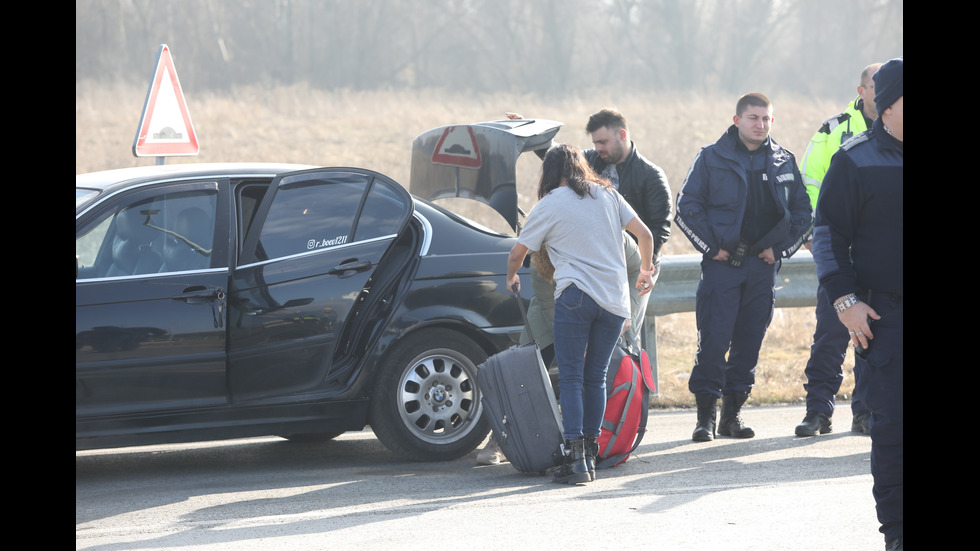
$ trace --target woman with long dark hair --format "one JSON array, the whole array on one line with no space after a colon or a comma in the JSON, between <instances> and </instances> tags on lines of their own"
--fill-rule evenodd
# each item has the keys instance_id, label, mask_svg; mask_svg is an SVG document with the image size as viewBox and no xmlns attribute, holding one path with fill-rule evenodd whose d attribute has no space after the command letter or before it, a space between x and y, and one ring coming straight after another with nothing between
<instances>
[{"instance_id":1,"label":"woman with long dark hair","mask_svg":"<svg viewBox=\"0 0 980 551\"><path fill-rule=\"evenodd\" d=\"M643 295L651 289L653 240L651 232L617 191L591 169L580 149L565 144L552 147L545 156L538 191L539 201L529 214L525 225L508 258L508 287L520 286L518 271L528 253L546 247L555 269L554 347L559 371L560 405L564 430L566 458L554 481L564 483L582 483L594 480L594 462L606 399L605 382L607 366L616 343L630 317L630 302L624 254L624 229L636 236L642 260L641 273L635 284Z\"/></svg>"}]
</instances>

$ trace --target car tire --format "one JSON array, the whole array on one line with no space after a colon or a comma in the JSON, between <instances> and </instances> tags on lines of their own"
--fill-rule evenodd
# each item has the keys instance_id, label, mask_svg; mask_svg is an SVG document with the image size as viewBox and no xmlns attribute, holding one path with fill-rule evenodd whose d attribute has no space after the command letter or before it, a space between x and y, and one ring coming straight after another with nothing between
<instances>
[{"instance_id":1,"label":"car tire","mask_svg":"<svg viewBox=\"0 0 980 551\"><path fill-rule=\"evenodd\" d=\"M395 454L412 460L425 461L441 461L457 459L473 451L484 439L490 430L483 412L477 381L477 365L486 360L487 354L470 339L459 333L449 330L422 330L404 338L389 350L381 364L371 401L369 422L377 438Z\"/></svg>"}]
</instances>

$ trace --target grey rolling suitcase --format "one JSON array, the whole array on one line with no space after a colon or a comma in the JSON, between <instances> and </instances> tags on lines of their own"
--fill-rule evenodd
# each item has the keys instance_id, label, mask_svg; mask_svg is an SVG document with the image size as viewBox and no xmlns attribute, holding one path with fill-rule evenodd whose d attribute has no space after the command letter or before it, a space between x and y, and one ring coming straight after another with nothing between
<instances>
[{"instance_id":1,"label":"grey rolling suitcase","mask_svg":"<svg viewBox=\"0 0 980 551\"><path fill-rule=\"evenodd\" d=\"M481 400L496 440L505 456L517 470L527 473L543 473L553 467L560 465L563 459L562 447L564 442L563 429L553 386L540 354L540 349L533 339L530 344L513 346L487 359L478 369L478 383L481 393ZM524 322L530 333L523 301L517 296Z\"/></svg>"}]
</instances>

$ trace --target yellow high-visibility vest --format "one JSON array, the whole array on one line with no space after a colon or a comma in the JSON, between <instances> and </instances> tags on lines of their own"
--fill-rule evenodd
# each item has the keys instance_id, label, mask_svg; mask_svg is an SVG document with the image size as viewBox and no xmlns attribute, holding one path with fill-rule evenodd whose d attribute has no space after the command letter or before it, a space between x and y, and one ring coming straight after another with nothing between
<instances>
[{"instance_id":1,"label":"yellow high-visibility vest","mask_svg":"<svg viewBox=\"0 0 980 551\"><path fill-rule=\"evenodd\" d=\"M864 115L859 107L860 97L850 103L845 111L826 120L812 138L802 160L801 171L812 206L815 210L822 181L828 169L832 156L837 152L841 145L849 139L867 130L867 126Z\"/></svg>"}]
</instances>

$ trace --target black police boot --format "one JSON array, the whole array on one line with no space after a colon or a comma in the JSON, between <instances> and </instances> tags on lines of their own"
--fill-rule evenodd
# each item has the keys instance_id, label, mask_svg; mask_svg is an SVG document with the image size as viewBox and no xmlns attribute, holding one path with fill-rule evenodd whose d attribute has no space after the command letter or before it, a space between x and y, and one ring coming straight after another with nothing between
<instances>
[{"instance_id":1,"label":"black police boot","mask_svg":"<svg viewBox=\"0 0 980 551\"><path fill-rule=\"evenodd\" d=\"M594 435L586 435L584 443L585 457L586 465L592 481L596 480L596 471L595 466L599 448L598 441L598 437Z\"/></svg>"},{"instance_id":2,"label":"black police boot","mask_svg":"<svg viewBox=\"0 0 980 551\"><path fill-rule=\"evenodd\" d=\"M579 439L565 441L565 453L564 462L560 469L554 476L554 481L559 483L570 484L577 484L590 482L591 478L586 464L585 457L584 438L577 438Z\"/></svg>"},{"instance_id":3,"label":"black police boot","mask_svg":"<svg viewBox=\"0 0 980 551\"><path fill-rule=\"evenodd\" d=\"M718 435L740 438L751 438L755 436L753 429L744 425L740 415L740 409L749 396L749 392L729 391L724 391L722 397L721 417L717 431Z\"/></svg>"},{"instance_id":4,"label":"black police boot","mask_svg":"<svg viewBox=\"0 0 980 551\"><path fill-rule=\"evenodd\" d=\"M697 414L697 425L692 435L693 441L700 442L705 442L713 440L716 432L717 412L717 398L709 394L696 394Z\"/></svg>"},{"instance_id":5,"label":"black police boot","mask_svg":"<svg viewBox=\"0 0 980 551\"><path fill-rule=\"evenodd\" d=\"M852 416L852 422L851 431L863 434L870 435L870 417L871 415L869 411L863 411Z\"/></svg>"},{"instance_id":6,"label":"black police boot","mask_svg":"<svg viewBox=\"0 0 980 551\"><path fill-rule=\"evenodd\" d=\"M794 432L798 436L814 436L818 433L823 434L831 433L833 429L831 419L825 414L813 411L807 411L801 424L797 425Z\"/></svg>"}]
</instances>

